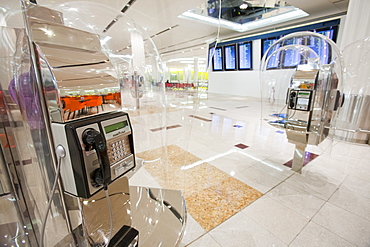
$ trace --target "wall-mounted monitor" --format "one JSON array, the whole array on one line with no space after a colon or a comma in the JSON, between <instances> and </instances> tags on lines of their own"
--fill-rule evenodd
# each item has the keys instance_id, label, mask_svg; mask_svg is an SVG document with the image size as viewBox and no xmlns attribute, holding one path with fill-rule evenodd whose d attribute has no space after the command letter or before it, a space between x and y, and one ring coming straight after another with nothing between
<instances>
[{"instance_id":1,"label":"wall-mounted monitor","mask_svg":"<svg viewBox=\"0 0 370 247\"><path fill-rule=\"evenodd\" d=\"M315 43L311 43L311 46L310 46L320 57L322 65L323 64L329 64L331 61L331 52L329 44L326 42L322 43L324 44L320 44L317 42ZM319 33L329 38L334 41L336 40L337 32L337 27L334 27L329 29L323 30L317 30L317 33Z\"/></svg>"},{"instance_id":2,"label":"wall-mounted monitor","mask_svg":"<svg viewBox=\"0 0 370 247\"><path fill-rule=\"evenodd\" d=\"M216 47L214 53L213 60L212 58L213 71L222 71L223 69L223 56L222 47Z\"/></svg>"},{"instance_id":3,"label":"wall-mounted monitor","mask_svg":"<svg viewBox=\"0 0 370 247\"><path fill-rule=\"evenodd\" d=\"M238 46L238 69L241 70L251 70L252 68L252 43L250 40L249 42L239 43Z\"/></svg>"},{"instance_id":4,"label":"wall-mounted monitor","mask_svg":"<svg viewBox=\"0 0 370 247\"><path fill-rule=\"evenodd\" d=\"M267 57L271 55L273 56L269 59L267 66L267 69L275 69L279 67L279 62L281 54L280 52L274 54L274 52L280 47L278 46L268 52ZM270 47L274 43L278 40L278 37L273 37L275 38L263 39L262 40L262 56L265 54Z\"/></svg>"},{"instance_id":5,"label":"wall-mounted monitor","mask_svg":"<svg viewBox=\"0 0 370 247\"><path fill-rule=\"evenodd\" d=\"M212 62L213 58L212 60L214 53L214 47L210 47L208 51L208 58L207 65L207 69L208 69L210 65L211 67Z\"/></svg>"},{"instance_id":6,"label":"wall-mounted monitor","mask_svg":"<svg viewBox=\"0 0 370 247\"><path fill-rule=\"evenodd\" d=\"M236 45L234 44L232 45L228 45L224 46L224 50L225 64L225 70L236 70Z\"/></svg>"},{"instance_id":7,"label":"wall-mounted monitor","mask_svg":"<svg viewBox=\"0 0 370 247\"><path fill-rule=\"evenodd\" d=\"M301 56L298 50L294 49L288 49L284 52L283 56L284 56L283 62L284 60L283 67L284 68L295 68L299 63L300 65L301 57ZM302 45L303 41L303 39L301 38L292 38L285 41L285 45L295 44Z\"/></svg>"},{"instance_id":8,"label":"wall-mounted monitor","mask_svg":"<svg viewBox=\"0 0 370 247\"><path fill-rule=\"evenodd\" d=\"M332 29L327 29L329 30L318 31L316 32L321 34L325 36L326 36L331 39L333 40L334 38L334 31L336 30Z\"/></svg>"}]
</instances>

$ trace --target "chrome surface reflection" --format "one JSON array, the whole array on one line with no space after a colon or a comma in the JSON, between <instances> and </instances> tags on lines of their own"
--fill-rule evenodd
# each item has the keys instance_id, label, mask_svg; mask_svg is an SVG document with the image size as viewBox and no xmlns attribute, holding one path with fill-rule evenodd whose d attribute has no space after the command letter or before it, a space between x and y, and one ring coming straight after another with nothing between
<instances>
[{"instance_id":1,"label":"chrome surface reflection","mask_svg":"<svg viewBox=\"0 0 370 247\"><path fill-rule=\"evenodd\" d=\"M187 219L186 204L181 192L176 190L161 189L130 186L130 196L131 204L132 224L139 232L139 246L143 247L166 246L179 246L184 233Z\"/></svg>"},{"instance_id":2,"label":"chrome surface reflection","mask_svg":"<svg viewBox=\"0 0 370 247\"><path fill-rule=\"evenodd\" d=\"M66 116L65 112L69 113L82 110L85 107L89 107L102 105L103 101L103 96L108 88L119 88L119 83L112 64L101 50L100 37L96 34L91 33L69 27L63 25L63 20L58 18L54 19L47 16L48 15L34 14L48 10L39 6L29 5L27 10L28 18L28 23L31 41L35 44L36 53L40 66L40 74L50 115L53 121L58 122L63 122L69 120L70 113ZM100 104L87 104L93 101L86 103L88 99L84 99L85 94L90 95L87 90L93 91L93 94L101 98ZM70 101L76 99L76 106ZM70 100L69 96L77 96ZM55 16L62 16L61 13Z\"/></svg>"},{"instance_id":3,"label":"chrome surface reflection","mask_svg":"<svg viewBox=\"0 0 370 247\"><path fill-rule=\"evenodd\" d=\"M113 218L110 218L110 211L105 193L103 190L100 191L92 197L88 199L81 199L81 210L83 219L82 221L86 239L92 245L106 243L124 226L131 226L130 201L128 181L126 177L122 177L109 185L108 188L109 199L111 207ZM113 224L112 235L110 237L110 227L111 219Z\"/></svg>"}]
</instances>

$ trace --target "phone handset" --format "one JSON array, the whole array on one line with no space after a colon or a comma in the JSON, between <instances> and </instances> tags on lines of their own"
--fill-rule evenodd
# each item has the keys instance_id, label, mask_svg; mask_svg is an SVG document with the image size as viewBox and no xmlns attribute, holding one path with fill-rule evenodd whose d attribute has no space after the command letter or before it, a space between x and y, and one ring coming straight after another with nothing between
<instances>
[{"instance_id":1,"label":"phone handset","mask_svg":"<svg viewBox=\"0 0 370 247\"><path fill-rule=\"evenodd\" d=\"M83 142L86 146L86 150L89 151L95 149L98 157L100 168L96 169L94 173L93 178L94 182L99 185L103 185L105 189L111 180L110 165L107 150L106 142L102 134L98 131L92 128L87 128L82 134L82 138Z\"/></svg>"},{"instance_id":2,"label":"phone handset","mask_svg":"<svg viewBox=\"0 0 370 247\"><path fill-rule=\"evenodd\" d=\"M296 92L294 91L290 93L289 98L289 108L294 108L295 106Z\"/></svg>"}]
</instances>

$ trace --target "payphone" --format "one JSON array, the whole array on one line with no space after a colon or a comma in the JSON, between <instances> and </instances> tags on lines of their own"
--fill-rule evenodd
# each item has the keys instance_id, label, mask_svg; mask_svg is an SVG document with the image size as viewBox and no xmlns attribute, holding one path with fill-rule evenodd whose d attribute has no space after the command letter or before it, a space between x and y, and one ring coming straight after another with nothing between
<instances>
[{"instance_id":1,"label":"payphone","mask_svg":"<svg viewBox=\"0 0 370 247\"><path fill-rule=\"evenodd\" d=\"M306 154L305 150L308 144L313 145L318 145L328 136L338 109L343 103L343 95L340 89L340 81L342 78L342 63L340 51L334 42L326 37L320 34L308 32L292 33L284 37L275 42L266 52L261 63L261 77L263 97L266 105L262 106L263 119L267 118L269 124L280 129L284 129L289 142L295 144L294 158L291 166L294 171L300 172L303 166ZM267 92L271 91L274 87L276 100L272 102L267 100ZM271 66L272 59L278 59L278 67ZM293 61L294 66L288 66L287 64ZM308 46L309 40L315 47Z\"/></svg>"},{"instance_id":2,"label":"payphone","mask_svg":"<svg viewBox=\"0 0 370 247\"><path fill-rule=\"evenodd\" d=\"M159 54L149 37L143 37L142 41L143 45L138 46L135 38L127 39L133 32L141 32L134 23L123 15L119 16L120 24L100 32L93 23L89 12L81 11L77 14L73 9L85 8L80 4L74 8L70 6L55 5L58 11L52 10L26 2L24 8L24 14L29 42L32 46L34 68L38 68L37 78L37 89L44 98L40 101L45 116L48 138L54 140L50 146L64 147L65 155L54 157L57 177L62 177L59 193L65 200L65 220L73 235L73 241L68 235L62 240L96 246L138 246L139 236L151 246L154 241L161 243L154 245L176 246L172 242L179 242L184 232L186 220L179 221L178 217L173 217L172 202L179 202L177 210L181 215L180 219L186 219L185 203L180 192L166 193L161 189L155 197L144 198L144 203L139 203L145 195L145 189L132 190L128 184L129 171L134 172L136 163L134 151L132 128L128 114L120 111L105 112L70 120L63 113L77 111L78 107L86 107L84 96L91 94L103 97L112 89L116 91L119 86L122 94L127 93L127 97L122 97L126 104L135 95L130 95L131 88L117 82L127 75L138 88L136 96L142 97L144 84L148 74L156 81L160 82L162 69ZM53 236L54 231L60 231L60 223L56 223L54 228L45 224L48 218L46 213L43 225L46 240L58 241L57 245L66 246ZM77 107L69 106L62 107L61 99L76 98L79 103ZM158 101L162 104L164 90L156 90ZM144 224L136 224L133 219L136 210L139 220L145 218ZM167 232L170 216L175 221L175 225L171 223L171 233ZM121 108L124 104L110 104L111 109ZM121 58L119 67L113 62L117 57ZM112 14L111 9L105 9L108 19ZM151 222L153 215L159 215L155 222ZM166 205L160 199L166 194ZM158 89L163 89L163 84L157 83ZM70 20L68 26L63 24L66 19ZM131 72L133 67L142 73ZM43 204L45 200L38 200L39 205ZM138 56L144 59L138 60L134 61ZM45 241L50 246L56 244ZM177 195L169 198L168 194ZM53 202L49 200L48 207Z\"/></svg>"},{"instance_id":3,"label":"payphone","mask_svg":"<svg viewBox=\"0 0 370 247\"><path fill-rule=\"evenodd\" d=\"M62 159L61 174L64 184L65 191L75 196L85 198L89 198L113 181L134 168L135 162L132 132L131 126L128 114L123 112L109 112L106 113L63 123L52 123L55 143L64 146L66 150L66 157Z\"/></svg>"},{"instance_id":4,"label":"payphone","mask_svg":"<svg viewBox=\"0 0 370 247\"><path fill-rule=\"evenodd\" d=\"M295 89L289 88L288 91L288 95L287 99L288 109L305 111L309 111L312 110L312 97L314 92L313 90L299 89Z\"/></svg>"},{"instance_id":5,"label":"payphone","mask_svg":"<svg viewBox=\"0 0 370 247\"><path fill-rule=\"evenodd\" d=\"M320 70L316 69L308 69L305 65L303 70L299 65L291 78L289 87L286 92L285 105L280 107L286 108L286 114L273 114L270 116L275 116L282 119L269 121L268 123L275 127L281 128L286 130L287 137L290 142L296 145L295 155L293 161L292 169L299 172L303 166L306 144L317 145L323 141L329 134L330 126L334 111L336 111L341 104L342 96L340 92L337 88L336 76L329 66Z\"/></svg>"}]
</instances>

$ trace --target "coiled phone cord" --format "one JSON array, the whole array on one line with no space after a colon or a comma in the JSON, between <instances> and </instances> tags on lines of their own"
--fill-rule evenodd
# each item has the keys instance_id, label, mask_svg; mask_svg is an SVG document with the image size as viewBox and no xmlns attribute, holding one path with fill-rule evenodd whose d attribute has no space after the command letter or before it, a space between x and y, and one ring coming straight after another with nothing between
<instances>
[{"instance_id":1,"label":"coiled phone cord","mask_svg":"<svg viewBox=\"0 0 370 247\"><path fill-rule=\"evenodd\" d=\"M58 157L58 161L56 173L52 189L50 193L47 208L42 221L42 226L40 242L40 247L44 247L44 238L47 220L47 219L50 209L53 199L54 194L56 189L56 187L60 173L61 164L61 160L64 156L65 158L65 152L64 148L60 145L59 144L56 148L56 153Z\"/></svg>"}]
</instances>

